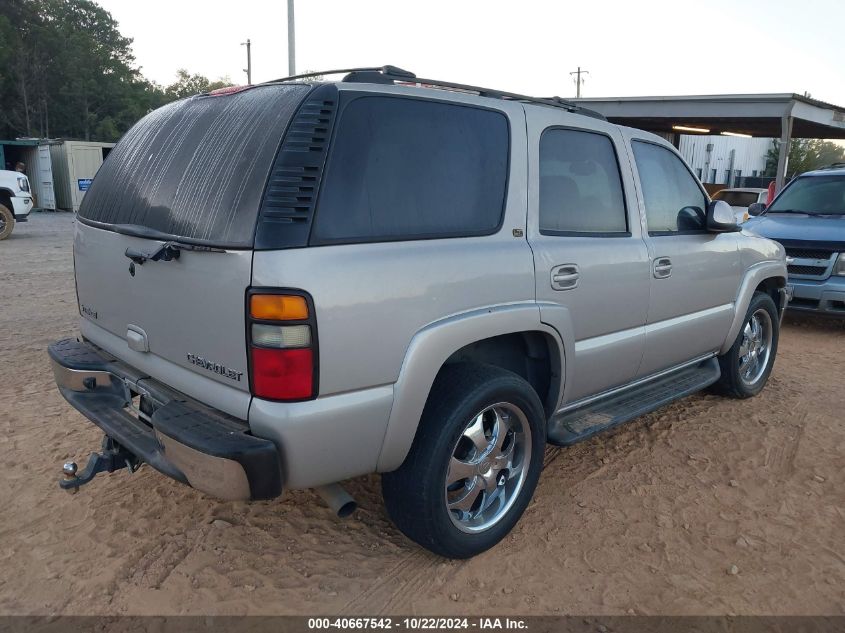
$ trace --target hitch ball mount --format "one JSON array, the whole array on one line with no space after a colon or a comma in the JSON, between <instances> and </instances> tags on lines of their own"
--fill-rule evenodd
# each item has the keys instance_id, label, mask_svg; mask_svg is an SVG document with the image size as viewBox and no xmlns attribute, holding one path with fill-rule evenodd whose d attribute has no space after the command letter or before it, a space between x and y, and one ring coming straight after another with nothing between
<instances>
[{"instance_id":1,"label":"hitch ball mount","mask_svg":"<svg viewBox=\"0 0 845 633\"><path fill-rule=\"evenodd\" d=\"M142 463L137 457L125 449L110 437L104 436L100 453L91 453L87 463L80 472L76 463L71 461L64 464L62 469L63 477L59 483L61 488L71 493L76 493L81 486L89 482L98 474L104 472L110 473L127 467L130 473L134 473Z\"/></svg>"}]
</instances>

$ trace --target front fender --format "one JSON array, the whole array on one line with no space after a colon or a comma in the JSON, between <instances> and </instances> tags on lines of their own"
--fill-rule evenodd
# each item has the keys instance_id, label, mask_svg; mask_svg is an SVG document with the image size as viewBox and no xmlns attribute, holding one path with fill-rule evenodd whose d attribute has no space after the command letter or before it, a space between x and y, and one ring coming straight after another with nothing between
<instances>
[{"instance_id":1,"label":"front fender","mask_svg":"<svg viewBox=\"0 0 845 633\"><path fill-rule=\"evenodd\" d=\"M787 270L785 262L768 260L756 263L747 270L741 283L736 297L734 318L725 340L718 354L724 354L730 349L739 334L743 324L747 310L756 289L765 279L778 279L781 284L785 284L787 277Z\"/></svg>"},{"instance_id":2,"label":"front fender","mask_svg":"<svg viewBox=\"0 0 845 633\"><path fill-rule=\"evenodd\" d=\"M539 306L534 302L522 302L514 304L484 308L453 316L430 324L421 330L412 338L405 355L398 379L394 387L394 400L377 465L378 472L386 472L397 469L404 460L413 442L419 421L436 375L447 359L456 351L469 344L491 337L520 332L533 331L541 332L551 337L555 342L562 370L559 375L563 375L564 352L560 337L554 329L541 322Z\"/></svg>"}]
</instances>

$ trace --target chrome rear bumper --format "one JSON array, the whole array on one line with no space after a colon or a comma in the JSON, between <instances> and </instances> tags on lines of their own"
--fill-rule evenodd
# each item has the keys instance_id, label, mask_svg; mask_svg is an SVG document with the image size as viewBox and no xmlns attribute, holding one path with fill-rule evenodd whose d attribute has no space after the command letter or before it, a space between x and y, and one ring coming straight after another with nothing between
<instances>
[{"instance_id":1,"label":"chrome rear bumper","mask_svg":"<svg viewBox=\"0 0 845 633\"><path fill-rule=\"evenodd\" d=\"M194 401L116 360L89 343L67 339L51 344L48 349L57 385L65 399L129 453L166 475L220 499L270 499L282 493L282 468L278 450L273 442L252 436L246 423Z\"/></svg>"}]
</instances>

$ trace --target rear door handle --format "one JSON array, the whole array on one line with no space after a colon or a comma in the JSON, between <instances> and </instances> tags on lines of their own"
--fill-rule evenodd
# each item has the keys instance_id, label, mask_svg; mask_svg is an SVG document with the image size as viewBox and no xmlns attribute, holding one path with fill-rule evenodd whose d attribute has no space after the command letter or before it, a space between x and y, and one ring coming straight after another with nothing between
<instances>
[{"instance_id":1,"label":"rear door handle","mask_svg":"<svg viewBox=\"0 0 845 633\"><path fill-rule=\"evenodd\" d=\"M671 276L672 266L670 258L666 257L659 257L654 260L653 267L653 276L658 279L663 279Z\"/></svg>"},{"instance_id":2,"label":"rear door handle","mask_svg":"<svg viewBox=\"0 0 845 633\"><path fill-rule=\"evenodd\" d=\"M579 282L580 276L579 270L577 264L566 264L557 266L551 269L551 285L554 290L566 290L576 288Z\"/></svg>"}]
</instances>

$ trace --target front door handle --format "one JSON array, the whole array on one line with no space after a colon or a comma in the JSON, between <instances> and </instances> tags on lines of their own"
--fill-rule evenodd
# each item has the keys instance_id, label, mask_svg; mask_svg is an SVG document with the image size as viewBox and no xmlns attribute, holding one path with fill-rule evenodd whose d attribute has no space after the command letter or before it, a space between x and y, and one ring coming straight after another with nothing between
<instances>
[{"instance_id":1,"label":"front door handle","mask_svg":"<svg viewBox=\"0 0 845 633\"><path fill-rule=\"evenodd\" d=\"M564 290L573 289L578 286L580 275L577 264L565 264L556 266L551 271L551 285L554 290Z\"/></svg>"},{"instance_id":2,"label":"front door handle","mask_svg":"<svg viewBox=\"0 0 845 633\"><path fill-rule=\"evenodd\" d=\"M669 257L659 257L654 260L653 267L653 276L658 279L663 279L671 276L672 264Z\"/></svg>"}]
</instances>

